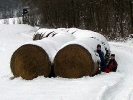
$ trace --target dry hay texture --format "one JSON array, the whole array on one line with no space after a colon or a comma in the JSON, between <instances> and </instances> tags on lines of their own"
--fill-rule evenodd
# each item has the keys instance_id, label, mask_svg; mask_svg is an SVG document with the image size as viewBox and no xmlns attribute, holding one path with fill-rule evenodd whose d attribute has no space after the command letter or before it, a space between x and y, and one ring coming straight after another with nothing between
<instances>
[{"instance_id":1,"label":"dry hay texture","mask_svg":"<svg viewBox=\"0 0 133 100\"><path fill-rule=\"evenodd\" d=\"M11 58L10 64L11 70L14 76L15 77L19 77L20 75L23 79L30 80L39 76L44 75L46 77L48 77L50 73L51 69L51 64L48 56L46 52L40 47L35 45L27 44L25 45L24 45L17 49L13 54Z\"/></svg>"},{"instance_id":2,"label":"dry hay texture","mask_svg":"<svg viewBox=\"0 0 133 100\"><path fill-rule=\"evenodd\" d=\"M43 38L43 34L35 34L34 33L33 40L41 40Z\"/></svg>"},{"instance_id":3,"label":"dry hay texture","mask_svg":"<svg viewBox=\"0 0 133 100\"><path fill-rule=\"evenodd\" d=\"M88 50L81 46L76 44L70 44L59 50L54 59L54 71L56 76L59 76L65 78L79 78L85 76L92 76L96 74L98 70L98 66L96 70L96 68L94 68L95 64L92 59L92 57ZM95 73L94 71L95 69Z\"/></svg>"}]
</instances>

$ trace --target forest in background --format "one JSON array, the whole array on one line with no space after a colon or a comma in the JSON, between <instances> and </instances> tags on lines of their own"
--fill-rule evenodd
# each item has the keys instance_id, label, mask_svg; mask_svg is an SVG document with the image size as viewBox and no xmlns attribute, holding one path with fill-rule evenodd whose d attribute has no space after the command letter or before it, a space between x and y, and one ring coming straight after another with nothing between
<instances>
[{"instance_id":1,"label":"forest in background","mask_svg":"<svg viewBox=\"0 0 133 100\"><path fill-rule=\"evenodd\" d=\"M28 13L24 15L27 19L28 17L27 23L33 26L37 26L49 28L58 28L62 27L69 28L74 27L84 29L86 29L98 32L102 34L110 39L119 39L124 38L132 34L133 30L133 0L7 0L8 3L4 2L4 0L0 0L0 17L3 18L12 17L16 16L17 17L21 16L23 7L28 9Z\"/></svg>"},{"instance_id":2,"label":"forest in background","mask_svg":"<svg viewBox=\"0 0 133 100\"><path fill-rule=\"evenodd\" d=\"M5 0L7 1L3 0L0 0L0 19L3 19L15 17L21 17L22 15L22 7L23 9L22 4L22 0Z\"/></svg>"}]
</instances>

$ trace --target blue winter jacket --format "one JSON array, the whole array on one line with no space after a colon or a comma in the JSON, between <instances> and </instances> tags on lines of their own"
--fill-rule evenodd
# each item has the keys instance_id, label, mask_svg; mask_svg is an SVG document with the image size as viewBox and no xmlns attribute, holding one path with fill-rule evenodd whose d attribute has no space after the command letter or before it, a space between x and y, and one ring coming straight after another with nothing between
<instances>
[{"instance_id":1,"label":"blue winter jacket","mask_svg":"<svg viewBox=\"0 0 133 100\"><path fill-rule=\"evenodd\" d=\"M101 70L104 71L106 67L106 64L104 56L104 52L101 50L97 50L97 54L98 53L101 60Z\"/></svg>"}]
</instances>

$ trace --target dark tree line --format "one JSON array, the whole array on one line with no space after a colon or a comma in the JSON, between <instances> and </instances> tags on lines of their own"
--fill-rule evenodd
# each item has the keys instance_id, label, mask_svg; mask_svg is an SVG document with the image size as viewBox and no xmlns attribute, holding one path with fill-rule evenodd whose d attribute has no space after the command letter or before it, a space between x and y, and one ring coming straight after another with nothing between
<instances>
[{"instance_id":1,"label":"dark tree line","mask_svg":"<svg viewBox=\"0 0 133 100\"><path fill-rule=\"evenodd\" d=\"M15 0L14 1L15 2L17 1L15 8L20 10L20 7L27 7L29 11L29 13L25 15L28 17L28 24L33 25L37 25L43 27L55 28L62 27L69 27L67 28L74 27L92 30L101 33L106 36L110 37L113 39L117 37L122 38L126 37L130 34L132 34L133 28L133 0L17 0L19 1ZM5 9L9 10L9 8L5 8L1 7L4 9L0 9L0 12L4 11ZM4 4L1 4L1 1L5 1L4 0L0 0L0 4L0 5L4 6ZM10 3L10 6L14 8L14 3L13 5ZM11 8L9 13L13 12ZM14 0L7 0L10 2L13 1Z\"/></svg>"},{"instance_id":2,"label":"dark tree line","mask_svg":"<svg viewBox=\"0 0 133 100\"><path fill-rule=\"evenodd\" d=\"M5 18L3 19L13 17L18 17L22 16L22 4L21 0L0 0L0 19Z\"/></svg>"}]
</instances>

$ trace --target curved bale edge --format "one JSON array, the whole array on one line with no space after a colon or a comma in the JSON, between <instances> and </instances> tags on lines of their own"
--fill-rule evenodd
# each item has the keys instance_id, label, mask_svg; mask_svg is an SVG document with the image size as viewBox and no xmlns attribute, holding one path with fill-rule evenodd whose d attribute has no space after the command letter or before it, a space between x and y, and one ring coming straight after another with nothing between
<instances>
[{"instance_id":1,"label":"curved bale edge","mask_svg":"<svg viewBox=\"0 0 133 100\"><path fill-rule=\"evenodd\" d=\"M106 38L101 34L90 30L77 30L76 33L75 31L73 35L77 38L84 38L88 37L93 38L99 41L104 48L106 52L105 53L106 57L105 55L106 61L107 62L108 62L110 57L110 51L111 53L110 48L110 47L108 42Z\"/></svg>"},{"instance_id":2,"label":"curved bale edge","mask_svg":"<svg viewBox=\"0 0 133 100\"><path fill-rule=\"evenodd\" d=\"M51 64L48 56L46 52L40 47L35 45L27 44L25 45L24 45L18 48L13 54L11 58L10 65L11 70L14 76L14 77L18 77L20 76L24 79L28 80L32 80L32 79L37 77L43 75L46 77L48 77L51 71Z\"/></svg>"},{"instance_id":3,"label":"curved bale edge","mask_svg":"<svg viewBox=\"0 0 133 100\"><path fill-rule=\"evenodd\" d=\"M72 44L68 45L58 51L54 59L54 71L56 76L59 76L65 78L79 78L85 76L92 76L96 74L97 74L98 70L99 69L97 64L93 61L92 57L88 50L81 46L82 45L75 44ZM97 68L93 68L95 67L97 66Z\"/></svg>"}]
</instances>

